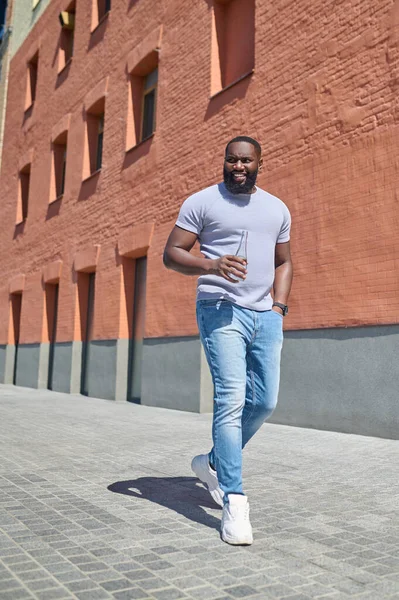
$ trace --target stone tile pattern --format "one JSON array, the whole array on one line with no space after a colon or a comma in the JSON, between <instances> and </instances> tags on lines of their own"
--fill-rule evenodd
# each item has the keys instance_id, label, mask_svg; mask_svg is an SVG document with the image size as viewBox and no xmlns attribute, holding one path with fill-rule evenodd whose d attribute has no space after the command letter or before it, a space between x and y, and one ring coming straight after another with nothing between
<instances>
[{"instance_id":1,"label":"stone tile pattern","mask_svg":"<svg viewBox=\"0 0 399 600\"><path fill-rule=\"evenodd\" d=\"M0 386L0 600L113 599L173 600L178 599L219 600L241 598L304 600L311 598L376 600L388 598L399 599L399 497L398 480L399 446L397 441L266 424L245 451L244 464L245 488L250 500L255 541L253 547L235 548L224 544L219 537L221 511L190 472L191 457L210 448L210 415L191 414L37 390Z\"/></svg>"}]
</instances>

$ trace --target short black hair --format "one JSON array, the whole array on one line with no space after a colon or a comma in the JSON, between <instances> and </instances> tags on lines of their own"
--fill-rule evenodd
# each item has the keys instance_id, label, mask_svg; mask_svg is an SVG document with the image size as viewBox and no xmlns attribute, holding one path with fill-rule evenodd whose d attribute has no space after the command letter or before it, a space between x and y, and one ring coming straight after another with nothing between
<instances>
[{"instance_id":1,"label":"short black hair","mask_svg":"<svg viewBox=\"0 0 399 600\"><path fill-rule=\"evenodd\" d=\"M261 146L258 141L251 137L243 135L240 135L235 137L228 142L225 149L225 154L227 154L227 152L229 145L235 142L242 142L240 141L251 143L249 144L253 145L258 155L261 156Z\"/></svg>"}]
</instances>

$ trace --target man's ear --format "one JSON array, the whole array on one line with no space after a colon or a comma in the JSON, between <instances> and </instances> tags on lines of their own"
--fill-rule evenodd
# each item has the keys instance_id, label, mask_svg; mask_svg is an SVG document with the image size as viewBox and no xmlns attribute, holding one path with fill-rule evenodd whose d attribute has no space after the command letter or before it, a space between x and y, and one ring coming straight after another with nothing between
<instances>
[{"instance_id":1,"label":"man's ear","mask_svg":"<svg viewBox=\"0 0 399 600\"><path fill-rule=\"evenodd\" d=\"M263 160L264 159L260 158L258 164L258 170L262 170L263 164Z\"/></svg>"}]
</instances>

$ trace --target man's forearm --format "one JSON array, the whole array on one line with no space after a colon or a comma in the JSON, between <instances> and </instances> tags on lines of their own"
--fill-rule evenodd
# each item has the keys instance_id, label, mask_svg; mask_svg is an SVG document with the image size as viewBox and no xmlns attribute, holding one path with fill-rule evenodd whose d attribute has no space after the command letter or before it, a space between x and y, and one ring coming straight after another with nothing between
<instances>
[{"instance_id":1,"label":"man's forearm","mask_svg":"<svg viewBox=\"0 0 399 600\"><path fill-rule=\"evenodd\" d=\"M173 247L173 248L165 250L163 260L165 267L186 275L198 276L208 274L211 272L213 261L202 257L196 257L189 252L181 248Z\"/></svg>"},{"instance_id":2,"label":"man's forearm","mask_svg":"<svg viewBox=\"0 0 399 600\"><path fill-rule=\"evenodd\" d=\"M288 304L288 300L291 288L293 276L293 269L292 262L288 261L275 268L274 293L274 301L279 302L283 304Z\"/></svg>"}]
</instances>

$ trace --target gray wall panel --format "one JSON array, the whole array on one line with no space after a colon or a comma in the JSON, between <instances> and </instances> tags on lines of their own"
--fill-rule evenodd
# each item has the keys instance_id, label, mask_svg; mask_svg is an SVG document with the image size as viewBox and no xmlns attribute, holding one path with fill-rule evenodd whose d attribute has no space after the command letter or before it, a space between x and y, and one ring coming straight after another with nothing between
<instances>
[{"instance_id":1,"label":"gray wall panel","mask_svg":"<svg viewBox=\"0 0 399 600\"><path fill-rule=\"evenodd\" d=\"M38 375L38 387L41 388L47 389L48 383L49 358L50 347L50 343L42 343L40 346L39 370Z\"/></svg>"},{"instance_id":2,"label":"gray wall panel","mask_svg":"<svg viewBox=\"0 0 399 600\"><path fill-rule=\"evenodd\" d=\"M22 344L18 345L16 379L16 385L21 386L34 388L38 388L38 381L40 361L40 343L34 343L32 344Z\"/></svg>"},{"instance_id":3,"label":"gray wall panel","mask_svg":"<svg viewBox=\"0 0 399 600\"><path fill-rule=\"evenodd\" d=\"M117 345L116 340L109 340L97 341L90 341L90 358L88 372L88 388L89 396L107 399L115 399L116 377L116 359Z\"/></svg>"},{"instance_id":4,"label":"gray wall panel","mask_svg":"<svg viewBox=\"0 0 399 600\"><path fill-rule=\"evenodd\" d=\"M116 376L115 399L119 401L126 401L127 397L128 371L129 339L120 339L116 341Z\"/></svg>"},{"instance_id":5,"label":"gray wall panel","mask_svg":"<svg viewBox=\"0 0 399 600\"><path fill-rule=\"evenodd\" d=\"M198 338L187 338L180 338L148 339L144 340L143 355L142 384L142 404L161 407L185 410L191 412L200 412L200 404L201 357L200 344Z\"/></svg>"},{"instance_id":6,"label":"gray wall panel","mask_svg":"<svg viewBox=\"0 0 399 600\"><path fill-rule=\"evenodd\" d=\"M69 393L71 392L71 374L72 352L72 342L67 342L61 343L55 343L54 352L53 381L52 386L53 390L58 392Z\"/></svg>"},{"instance_id":7,"label":"gray wall panel","mask_svg":"<svg viewBox=\"0 0 399 600\"><path fill-rule=\"evenodd\" d=\"M399 326L370 327L286 332L283 351L280 393L278 405L270 421L276 423L399 439Z\"/></svg>"},{"instance_id":8,"label":"gray wall panel","mask_svg":"<svg viewBox=\"0 0 399 600\"><path fill-rule=\"evenodd\" d=\"M7 352L7 345L1 344L0 347L0 383L5 383L6 364Z\"/></svg>"}]
</instances>

